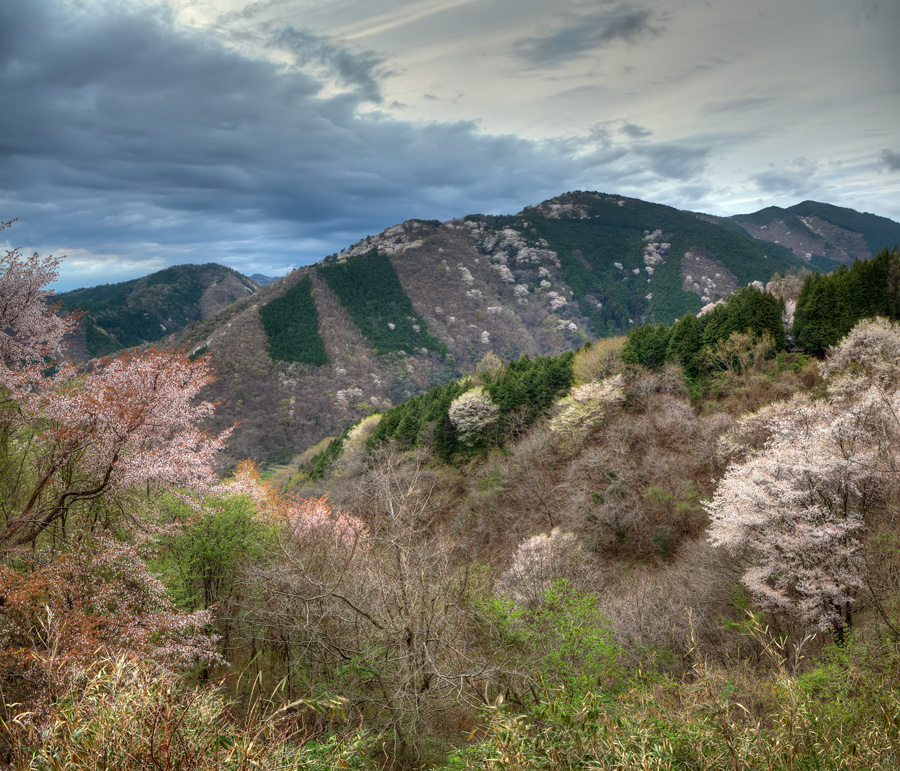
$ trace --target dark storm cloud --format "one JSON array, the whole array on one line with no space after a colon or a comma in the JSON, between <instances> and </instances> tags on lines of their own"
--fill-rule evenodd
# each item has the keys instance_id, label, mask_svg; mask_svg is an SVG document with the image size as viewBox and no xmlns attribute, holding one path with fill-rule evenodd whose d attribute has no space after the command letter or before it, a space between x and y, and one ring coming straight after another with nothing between
<instances>
[{"instance_id":1,"label":"dark storm cloud","mask_svg":"<svg viewBox=\"0 0 900 771\"><path fill-rule=\"evenodd\" d=\"M66 263L61 288L120 280L174 263L215 261L236 266L302 264L317 260L369 234L412 217L444 219L474 212L506 213L569 189L594 185L614 190L637 173L681 178L699 164L696 152L674 147L666 158L653 148L644 151L639 169L614 140L589 153L576 139L533 142L511 135L486 135L472 122L414 124L358 109L379 99L379 58L297 29L286 29L276 42L292 51L296 67L249 58L196 32L177 27L168 12L155 7L136 12L109 12L110 5L78 7L55 0L6 0L0 7L0 85L5 119L0 124L0 220L19 217L13 240L30 249L50 246L107 255L116 274L66 279Z\"/></svg>"},{"instance_id":2,"label":"dark storm cloud","mask_svg":"<svg viewBox=\"0 0 900 771\"><path fill-rule=\"evenodd\" d=\"M900 171L900 153L890 149L884 149L881 153L881 163L886 170L890 172L896 172Z\"/></svg>"},{"instance_id":3,"label":"dark storm cloud","mask_svg":"<svg viewBox=\"0 0 900 771\"><path fill-rule=\"evenodd\" d=\"M659 30L653 26L650 10L625 4L617 4L600 8L587 15L572 16L565 24L545 33L517 41L513 46L514 53L527 64L533 67L545 67L559 65L601 48L617 40L632 42L646 34L658 34Z\"/></svg>"}]
</instances>

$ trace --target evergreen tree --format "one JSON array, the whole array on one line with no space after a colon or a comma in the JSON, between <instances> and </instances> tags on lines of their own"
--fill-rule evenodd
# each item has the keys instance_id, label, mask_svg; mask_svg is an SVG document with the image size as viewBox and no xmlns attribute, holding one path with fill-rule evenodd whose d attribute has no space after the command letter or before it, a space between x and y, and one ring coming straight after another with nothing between
<instances>
[{"instance_id":1,"label":"evergreen tree","mask_svg":"<svg viewBox=\"0 0 900 771\"><path fill-rule=\"evenodd\" d=\"M879 315L896 319L900 313L900 253L896 247L892 250L885 249L871 260L856 260L850 268L844 265L829 275L812 275L808 277L801 291L794 316L793 335L798 344L810 353L821 355L830 347L835 346L854 326L860 319Z\"/></svg>"},{"instance_id":2,"label":"evergreen tree","mask_svg":"<svg viewBox=\"0 0 900 771\"><path fill-rule=\"evenodd\" d=\"M702 338L703 326L701 320L692 314L685 314L672 328L666 353L666 361L677 361L683 368L686 375L694 380L699 374L702 361Z\"/></svg>"},{"instance_id":3,"label":"evergreen tree","mask_svg":"<svg viewBox=\"0 0 900 771\"><path fill-rule=\"evenodd\" d=\"M703 319L704 325L702 338L704 347L709 347L722 340L728 339L732 333L748 333L757 337L769 332L778 350L784 350L786 343L786 338L782 318L784 310L784 304L782 300L767 292L751 287L745 287L733 293L725 304L718 306Z\"/></svg>"},{"instance_id":4,"label":"evergreen tree","mask_svg":"<svg viewBox=\"0 0 900 771\"><path fill-rule=\"evenodd\" d=\"M644 325L633 330L629 335L622 353L622 362L630 364L637 364L655 370L661 369L666 361L671 328L661 324L657 326Z\"/></svg>"}]
</instances>

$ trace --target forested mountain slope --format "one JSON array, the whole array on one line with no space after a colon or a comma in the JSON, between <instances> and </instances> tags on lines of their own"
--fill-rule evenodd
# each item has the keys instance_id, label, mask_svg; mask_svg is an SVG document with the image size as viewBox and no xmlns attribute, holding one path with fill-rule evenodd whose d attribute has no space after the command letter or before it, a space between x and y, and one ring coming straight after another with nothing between
<instances>
[{"instance_id":1,"label":"forested mountain slope","mask_svg":"<svg viewBox=\"0 0 900 771\"><path fill-rule=\"evenodd\" d=\"M820 270L832 270L842 263L851 263L856 259L869 259L882 250L900 244L900 224L886 218L845 208L812 201L805 201L789 208L769 207L752 214L734 216L730 219L755 238L788 248L796 255Z\"/></svg>"},{"instance_id":2,"label":"forested mountain slope","mask_svg":"<svg viewBox=\"0 0 900 771\"><path fill-rule=\"evenodd\" d=\"M475 215L453 221L408 221L362 241L314 266L305 267L170 340L195 352L209 351L220 378L210 395L225 402L217 415L223 423L241 420L233 445L234 455L274 459L338 433L350 423L474 369L487 354L508 362L522 355L543 356L574 349L597 337L624 332L645 323L669 323L753 281L767 282L774 273L834 264L800 258L785 247L754 239L734 223L616 195L578 192L559 196L510 216Z\"/></svg>"},{"instance_id":3,"label":"forested mountain slope","mask_svg":"<svg viewBox=\"0 0 900 771\"><path fill-rule=\"evenodd\" d=\"M132 281L79 289L55 295L52 299L61 302L64 312L81 311L85 315L73 335L71 351L74 360L81 361L111 354L121 349L159 340L193 322L211 315L237 300L255 291L260 285L232 269L213 263L202 265L186 265L171 267Z\"/></svg>"},{"instance_id":4,"label":"forested mountain slope","mask_svg":"<svg viewBox=\"0 0 900 771\"><path fill-rule=\"evenodd\" d=\"M67 358L66 338L75 320L47 310L47 290L60 261L8 250L0 281L0 388L6 401L0 416L0 764L15 769L92 769L113 757L120 768L336 768L458 771L605 768L893 771L900 766L900 584L896 556L900 538L900 325L872 313L898 315L896 287L860 306L858 289L895 272L900 253L886 249L875 259L803 284L824 296L863 316L821 359L785 348L784 299L749 286L699 317L688 313L673 325L644 326L556 356L482 357L475 372L363 419L293 475L243 462L223 475L215 467L231 433L202 430L215 405L195 398L212 377L212 358L146 349L79 369ZM365 363L409 364L397 342L419 338L421 361L445 367L447 356L390 260L354 263L349 258L248 298L208 327L211 350L223 325L259 347L293 358L292 367L324 370L342 345ZM265 377L262 356L251 357L231 378ZM369 288L343 283L374 267Z\"/></svg>"}]
</instances>

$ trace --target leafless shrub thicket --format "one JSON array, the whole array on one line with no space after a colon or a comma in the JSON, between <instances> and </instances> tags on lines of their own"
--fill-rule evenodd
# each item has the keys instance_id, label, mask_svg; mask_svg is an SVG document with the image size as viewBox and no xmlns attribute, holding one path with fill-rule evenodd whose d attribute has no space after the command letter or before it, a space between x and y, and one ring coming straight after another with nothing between
<instances>
[{"instance_id":1,"label":"leafless shrub thicket","mask_svg":"<svg viewBox=\"0 0 900 771\"><path fill-rule=\"evenodd\" d=\"M392 733L396 751L417 753L422 738L472 721L475 707L487 697L486 686L508 665L478 644L480 617L469 601L482 578L470 569L450 561L455 544L439 525L442 508L438 478L419 463L386 452L356 484L354 494L346 493L345 501L353 500L355 516L343 514L329 503L330 514L316 527L286 528L279 559L253 577L257 596L247 609L257 638L275 654L298 690L327 686L349 699L349 707L368 725L378 725Z\"/></svg>"}]
</instances>

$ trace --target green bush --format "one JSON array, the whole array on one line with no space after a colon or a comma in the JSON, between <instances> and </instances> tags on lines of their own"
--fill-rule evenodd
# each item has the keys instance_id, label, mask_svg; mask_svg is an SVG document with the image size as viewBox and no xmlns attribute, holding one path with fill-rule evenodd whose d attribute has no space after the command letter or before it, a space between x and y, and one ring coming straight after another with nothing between
<instances>
[{"instance_id":1,"label":"green bush","mask_svg":"<svg viewBox=\"0 0 900 771\"><path fill-rule=\"evenodd\" d=\"M708 352L735 334L746 334L755 340L769 336L776 351L784 351L786 340L782 319L784 308L783 301L768 293L747 286L732 294L724 304L717 305L712 311L698 318L689 313L670 327L661 324L657 326L644 325L630 332L622 353L622 362L636 364L655 370L661 369L666 362L674 361L681 364L687 377L695 381L701 375L704 361L709 359Z\"/></svg>"},{"instance_id":2,"label":"green bush","mask_svg":"<svg viewBox=\"0 0 900 771\"><path fill-rule=\"evenodd\" d=\"M454 400L474 386L468 377L443 386L438 386L385 412L368 445L370 449L390 439L410 447L426 441L438 457L446 462L453 462L457 457L476 455L518 433L551 408L557 398L567 393L573 381L574 352L568 352L556 357L523 357L493 372L483 372L484 389L499 408L499 421L490 441L485 440L474 444L461 441L449 417L449 409Z\"/></svg>"},{"instance_id":3,"label":"green bush","mask_svg":"<svg viewBox=\"0 0 900 771\"><path fill-rule=\"evenodd\" d=\"M892 250L885 249L871 260L856 260L850 268L843 266L829 275L812 275L807 278L800 292L794 316L793 335L797 343L808 353L822 355L826 349L837 344L862 318L881 316L893 319L900 319L900 252L896 247Z\"/></svg>"}]
</instances>

